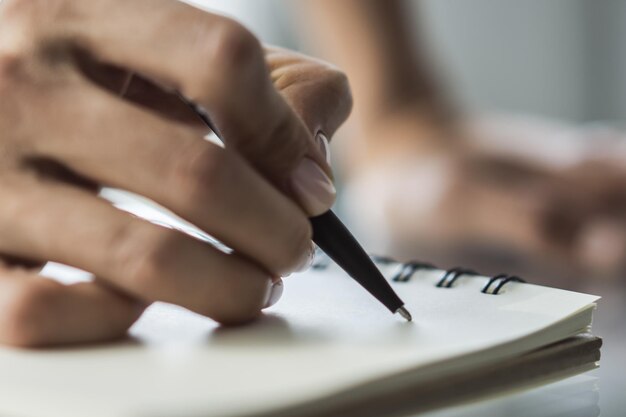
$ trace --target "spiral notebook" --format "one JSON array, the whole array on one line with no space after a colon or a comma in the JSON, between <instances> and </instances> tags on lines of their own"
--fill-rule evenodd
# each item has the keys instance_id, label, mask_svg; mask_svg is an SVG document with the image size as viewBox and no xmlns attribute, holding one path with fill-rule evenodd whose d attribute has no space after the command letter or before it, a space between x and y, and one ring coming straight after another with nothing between
<instances>
[{"instance_id":1,"label":"spiral notebook","mask_svg":"<svg viewBox=\"0 0 626 417\"><path fill-rule=\"evenodd\" d=\"M533 285L511 276L484 277L463 269L444 271L423 263L398 263L386 258L377 258L379 265L415 317L411 324L393 315L333 265L321 258L311 271L286 278L283 299L254 324L237 328L220 328L214 322L176 306L155 303L130 330L130 339L110 345L29 351L0 348L0 415L27 417L100 417L221 416L240 417L283 416L304 417L346 415L393 415L441 407L542 384L592 369L598 365L601 340L589 334L596 296ZM43 273L64 281L81 279L82 273L57 265L49 265Z\"/></svg>"}]
</instances>

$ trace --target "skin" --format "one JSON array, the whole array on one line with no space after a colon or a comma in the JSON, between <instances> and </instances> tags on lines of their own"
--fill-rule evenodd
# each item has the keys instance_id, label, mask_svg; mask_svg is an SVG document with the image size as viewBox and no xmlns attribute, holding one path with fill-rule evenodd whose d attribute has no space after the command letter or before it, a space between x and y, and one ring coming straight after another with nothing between
<instances>
[{"instance_id":1,"label":"skin","mask_svg":"<svg viewBox=\"0 0 626 417\"><path fill-rule=\"evenodd\" d=\"M549 276L566 278L571 282L574 277L621 277L626 269L626 176L623 160L611 145L589 147L577 160L565 165L552 163L553 155L570 155L573 144L555 144L554 137L564 133L528 124L490 125L464 116L446 93L423 37L414 37L416 23L407 17L412 15L405 0L312 0L298 3L304 12L303 25L309 24L311 39L321 54L339 65L350 76L355 104L346 137L349 149L345 157L347 179L363 190L354 199L357 216L363 216L365 225L377 224L388 236L378 236L391 244L390 251L403 258L423 257L451 267L463 263L488 273L506 270L535 280ZM532 142L533 156L519 152L519 143L540 137ZM458 253L478 244L487 249L464 258ZM503 253L520 261L503 265L496 263ZM360 208L373 204L377 217L367 217Z\"/></svg>"},{"instance_id":2,"label":"skin","mask_svg":"<svg viewBox=\"0 0 626 417\"><path fill-rule=\"evenodd\" d=\"M0 213L0 343L26 347L108 340L122 336L150 302L163 301L177 304L226 324L241 324L256 318L267 304L277 278L303 266L310 257L312 245L308 218L330 207L334 194L312 199L319 190L298 188L303 166L316 170L320 179L333 177L314 134L321 130L330 136L350 113L351 99L345 75L327 64L283 50L262 47L257 39L237 22L172 0L92 0L4 0L0 4L0 193L3 202ZM234 250L227 254L182 233L155 225L119 211L96 196L101 186L118 187L146 196L210 233ZM36 265L52 260L94 273L95 281L67 286L38 276ZM227 145L223 148L203 139L208 130L178 98L179 93L208 112Z\"/></svg>"}]
</instances>

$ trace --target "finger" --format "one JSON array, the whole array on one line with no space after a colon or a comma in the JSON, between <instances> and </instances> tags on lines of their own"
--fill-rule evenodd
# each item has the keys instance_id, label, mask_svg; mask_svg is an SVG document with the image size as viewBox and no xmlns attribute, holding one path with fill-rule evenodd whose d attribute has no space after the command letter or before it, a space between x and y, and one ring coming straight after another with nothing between
<instances>
[{"instance_id":1,"label":"finger","mask_svg":"<svg viewBox=\"0 0 626 417\"><path fill-rule=\"evenodd\" d=\"M330 138L347 118L352 108L352 98L347 78L344 73L326 63L289 51L279 48L265 46L266 60L270 69L271 77L274 85L282 95L290 106L303 121L311 132L323 131Z\"/></svg>"},{"instance_id":2,"label":"finger","mask_svg":"<svg viewBox=\"0 0 626 417\"><path fill-rule=\"evenodd\" d=\"M0 252L48 260L76 267L90 272L135 298L148 302L162 301L180 305L224 323L239 323L255 318L271 296L272 283L268 273L243 257L234 253L227 254L182 233L156 226L114 208L106 202L83 191L59 184L42 184L20 178L8 182L5 178L0 186L2 195L8 197L0 213Z\"/></svg>"},{"instance_id":3,"label":"finger","mask_svg":"<svg viewBox=\"0 0 626 417\"><path fill-rule=\"evenodd\" d=\"M273 86L270 80L262 49L257 39L247 30L231 19L205 12L181 2L165 0L142 0L121 3L109 0L99 0L98 4L68 1L67 14L61 13L55 17L54 26L60 29L63 39L70 37L81 40L99 60L143 74L173 89L180 90L184 96L199 104L211 115L229 146L234 146L260 170L282 186L306 154L313 159L328 173L329 169L315 147L312 136ZM83 19L74 19L75 13L80 13ZM135 18L142 15L141 25Z\"/></svg>"},{"instance_id":4,"label":"finger","mask_svg":"<svg viewBox=\"0 0 626 417\"><path fill-rule=\"evenodd\" d=\"M301 267L311 255L311 229L305 214L294 202L279 191L260 175L237 153L202 139L195 129L172 123L149 111L124 102L89 85L65 87L54 114L41 113L39 123L46 126L49 134L33 143L34 152L61 161L73 170L102 184L128 190L147 197L159 203L218 239L241 254L253 259L275 275L283 275ZM75 114L84 114L80 119Z\"/></svg>"},{"instance_id":5,"label":"finger","mask_svg":"<svg viewBox=\"0 0 626 417\"><path fill-rule=\"evenodd\" d=\"M93 282L70 285L64 285L30 272L0 268L0 343L20 347L36 347L83 342L96 342L114 339L124 336L127 330L139 317L145 306L125 296Z\"/></svg>"}]
</instances>

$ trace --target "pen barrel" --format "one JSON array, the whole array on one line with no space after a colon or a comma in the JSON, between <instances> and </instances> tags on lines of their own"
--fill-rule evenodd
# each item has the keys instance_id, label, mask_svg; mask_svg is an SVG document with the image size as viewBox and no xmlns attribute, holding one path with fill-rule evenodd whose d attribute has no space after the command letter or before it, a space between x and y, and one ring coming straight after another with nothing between
<instances>
[{"instance_id":1,"label":"pen barrel","mask_svg":"<svg viewBox=\"0 0 626 417\"><path fill-rule=\"evenodd\" d=\"M319 216L310 218L313 230L313 240L318 246L322 250L349 275L384 305L393 313L405 304L396 294L385 277L381 273L365 251L350 232L331 210Z\"/></svg>"}]
</instances>

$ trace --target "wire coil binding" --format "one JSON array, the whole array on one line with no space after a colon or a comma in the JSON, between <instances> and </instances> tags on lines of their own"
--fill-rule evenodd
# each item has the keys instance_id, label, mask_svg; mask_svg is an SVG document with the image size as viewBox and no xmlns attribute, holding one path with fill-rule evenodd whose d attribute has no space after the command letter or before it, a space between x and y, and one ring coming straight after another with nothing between
<instances>
[{"instance_id":1,"label":"wire coil binding","mask_svg":"<svg viewBox=\"0 0 626 417\"><path fill-rule=\"evenodd\" d=\"M416 273L421 270L431 270L438 269L435 265L425 262L415 261L401 262L388 256L370 255L370 257L374 263L387 266L398 263L399 267L390 279L394 282L404 283L409 282ZM457 280L462 277L473 277L480 276L480 273L470 269L459 267L447 269L435 286L438 288L443 288L447 289L452 288ZM525 283L526 281L518 276L506 274L497 274L489 279L481 291L481 293L491 295L498 295L506 284L513 282ZM330 266L330 259L318 248L316 248L316 255L313 263L312 268L316 270L324 270Z\"/></svg>"}]
</instances>

